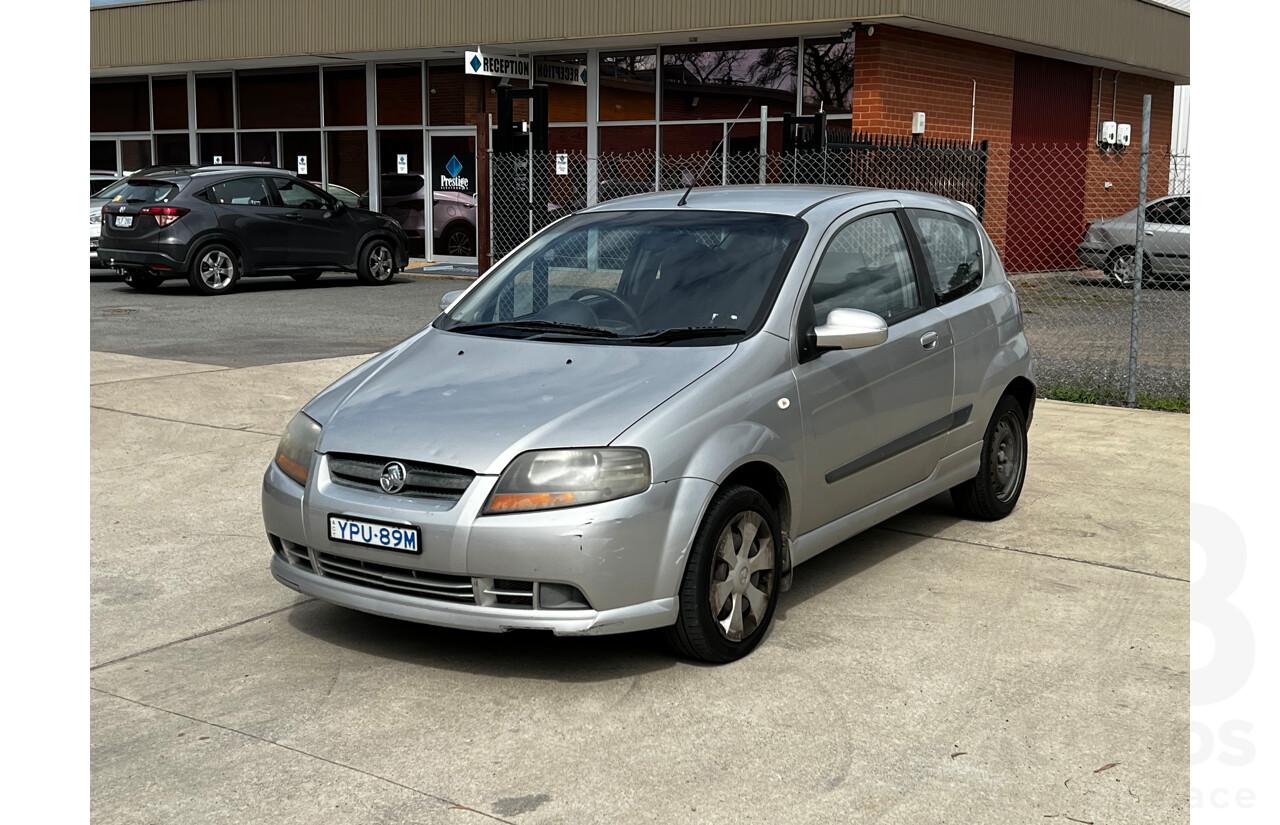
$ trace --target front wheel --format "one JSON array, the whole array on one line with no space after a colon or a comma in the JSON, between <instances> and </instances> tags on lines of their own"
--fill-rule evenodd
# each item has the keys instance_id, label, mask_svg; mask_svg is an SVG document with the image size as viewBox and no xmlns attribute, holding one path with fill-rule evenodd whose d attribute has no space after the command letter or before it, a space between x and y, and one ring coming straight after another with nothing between
<instances>
[{"instance_id":1,"label":"front wheel","mask_svg":"<svg viewBox=\"0 0 1280 825\"><path fill-rule=\"evenodd\" d=\"M1133 278L1135 270L1135 249L1130 246L1113 251L1105 263L1105 271L1111 283L1115 286L1126 288L1131 288L1134 282ZM1148 282L1151 274L1150 266L1144 253L1143 278L1144 285Z\"/></svg>"},{"instance_id":2,"label":"front wheel","mask_svg":"<svg viewBox=\"0 0 1280 825\"><path fill-rule=\"evenodd\" d=\"M201 294L210 296L224 294L230 291L241 276L241 268L233 250L222 244L211 244L200 251L188 276L188 280L193 289Z\"/></svg>"},{"instance_id":3,"label":"front wheel","mask_svg":"<svg viewBox=\"0 0 1280 825\"><path fill-rule=\"evenodd\" d=\"M998 520L1008 515L1015 508L1023 486L1027 461L1027 426L1021 405L1011 396L1006 395L1001 398L985 433L978 476L952 488L950 492L955 505L965 517L981 520Z\"/></svg>"},{"instance_id":4,"label":"front wheel","mask_svg":"<svg viewBox=\"0 0 1280 825\"><path fill-rule=\"evenodd\" d=\"M361 254L359 263L358 276L361 282L370 285L382 285L390 282L394 277L396 270L393 251L389 243L383 240L374 240L365 246Z\"/></svg>"},{"instance_id":5,"label":"front wheel","mask_svg":"<svg viewBox=\"0 0 1280 825\"><path fill-rule=\"evenodd\" d=\"M697 533L678 594L678 615L676 623L666 631L668 642L682 655L715 663L725 663L744 657L760 643L771 622L778 599L780 574L779 523L773 507L758 491L744 486L733 486L721 491L713 501Z\"/></svg>"}]
</instances>

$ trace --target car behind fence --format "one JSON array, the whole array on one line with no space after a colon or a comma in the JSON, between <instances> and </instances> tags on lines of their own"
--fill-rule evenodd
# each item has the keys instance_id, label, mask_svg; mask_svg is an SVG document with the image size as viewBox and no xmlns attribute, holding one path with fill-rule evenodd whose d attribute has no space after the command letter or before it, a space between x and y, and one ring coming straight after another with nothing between
<instances>
[{"instance_id":1,"label":"car behind fence","mask_svg":"<svg viewBox=\"0 0 1280 825\"><path fill-rule=\"evenodd\" d=\"M825 148L793 151L729 151L728 143L710 152L679 156L648 152L596 156L570 151L490 153L488 192L478 196L489 207L488 250L494 262L549 222L588 205L642 192L700 186L770 183L804 183L918 190L947 196L970 204L984 224L1019 295L1042 396L1114 404L1125 404L1132 379L1139 406L1189 410L1190 244L1190 157L1153 147L1149 153L1145 221L1137 221L1140 155L1137 146L1107 151L1088 144L1008 145L861 135L831 131ZM1140 233L1145 267L1137 282L1134 249ZM1138 359L1131 368L1131 343L1136 338ZM588 193L588 180L595 177L595 193Z\"/></svg>"}]
</instances>

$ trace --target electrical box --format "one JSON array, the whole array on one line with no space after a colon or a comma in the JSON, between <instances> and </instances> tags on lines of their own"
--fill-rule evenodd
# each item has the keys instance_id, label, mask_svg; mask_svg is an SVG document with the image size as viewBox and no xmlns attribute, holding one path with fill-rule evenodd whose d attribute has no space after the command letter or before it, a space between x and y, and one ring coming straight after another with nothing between
<instances>
[{"instance_id":1,"label":"electrical box","mask_svg":"<svg viewBox=\"0 0 1280 825\"><path fill-rule=\"evenodd\" d=\"M1127 123L1122 123L1117 125L1116 130L1116 143L1122 147L1127 147L1131 141L1131 125Z\"/></svg>"},{"instance_id":2,"label":"electrical box","mask_svg":"<svg viewBox=\"0 0 1280 825\"><path fill-rule=\"evenodd\" d=\"M1108 146L1113 145L1116 141L1117 123L1113 121L1106 121L1100 124L1098 142L1100 146Z\"/></svg>"},{"instance_id":3,"label":"electrical box","mask_svg":"<svg viewBox=\"0 0 1280 825\"><path fill-rule=\"evenodd\" d=\"M925 121L926 117L924 112L916 112L912 114L911 134L916 135L923 134L925 131Z\"/></svg>"}]
</instances>

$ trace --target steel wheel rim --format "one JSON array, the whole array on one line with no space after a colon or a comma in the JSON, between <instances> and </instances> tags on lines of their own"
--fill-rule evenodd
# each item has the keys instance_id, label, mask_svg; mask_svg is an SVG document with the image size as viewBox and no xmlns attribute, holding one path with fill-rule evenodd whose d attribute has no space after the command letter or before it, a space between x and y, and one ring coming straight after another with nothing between
<instances>
[{"instance_id":1,"label":"steel wheel rim","mask_svg":"<svg viewBox=\"0 0 1280 825\"><path fill-rule=\"evenodd\" d=\"M201 260L199 270L200 277L204 284L212 289L222 289L227 287L231 282L234 266L229 256L220 250L215 250L204 255Z\"/></svg>"},{"instance_id":2,"label":"steel wheel rim","mask_svg":"<svg viewBox=\"0 0 1280 825\"><path fill-rule=\"evenodd\" d=\"M378 245L370 253L369 260L370 272L374 279L380 281L389 279L392 275L390 250L386 246Z\"/></svg>"},{"instance_id":3,"label":"steel wheel rim","mask_svg":"<svg viewBox=\"0 0 1280 825\"><path fill-rule=\"evenodd\" d=\"M471 248L470 237L465 231L457 230L449 234L446 246L448 254L456 256L468 256L472 254Z\"/></svg>"},{"instance_id":4,"label":"steel wheel rim","mask_svg":"<svg viewBox=\"0 0 1280 825\"><path fill-rule=\"evenodd\" d=\"M774 541L767 521L756 511L745 511L737 514L722 531L717 540L712 560L708 598L711 614L722 636L732 642L740 642L756 631L763 623L774 588Z\"/></svg>"},{"instance_id":5,"label":"steel wheel rim","mask_svg":"<svg viewBox=\"0 0 1280 825\"><path fill-rule=\"evenodd\" d=\"M990 465L995 497L1002 502L1009 502L1019 489L1021 479L1025 444L1022 431L1013 415L1008 413L998 421L994 430L990 455Z\"/></svg>"}]
</instances>

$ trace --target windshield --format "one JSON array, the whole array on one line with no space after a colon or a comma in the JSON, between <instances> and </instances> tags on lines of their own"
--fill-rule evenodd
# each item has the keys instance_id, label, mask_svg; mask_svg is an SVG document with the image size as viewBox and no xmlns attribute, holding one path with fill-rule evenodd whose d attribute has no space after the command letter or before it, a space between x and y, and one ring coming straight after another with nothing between
<instances>
[{"instance_id":1,"label":"windshield","mask_svg":"<svg viewBox=\"0 0 1280 825\"><path fill-rule=\"evenodd\" d=\"M687 344L723 344L752 333L761 326L806 229L803 221L787 216L683 210L590 213L565 219L507 258L468 296L434 323L439 328L464 333L549 340L581 340L614 345Z\"/></svg>"}]
</instances>

